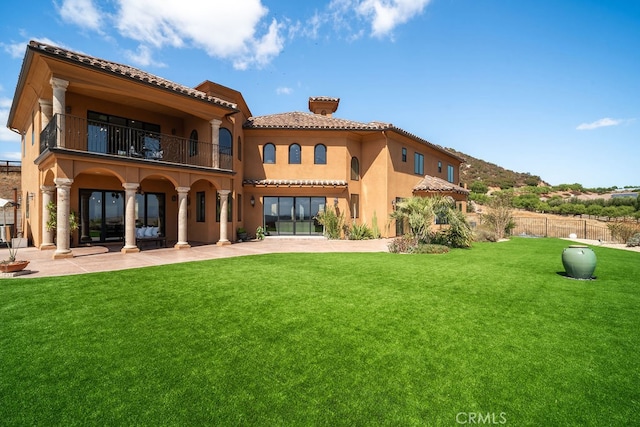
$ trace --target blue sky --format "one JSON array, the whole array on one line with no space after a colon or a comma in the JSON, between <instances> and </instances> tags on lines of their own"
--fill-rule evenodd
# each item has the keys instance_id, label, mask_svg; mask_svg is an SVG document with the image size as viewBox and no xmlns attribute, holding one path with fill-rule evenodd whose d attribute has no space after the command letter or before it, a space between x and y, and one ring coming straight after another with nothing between
<instances>
[{"instance_id":1,"label":"blue sky","mask_svg":"<svg viewBox=\"0 0 640 427\"><path fill-rule=\"evenodd\" d=\"M325 1L245 0L222 1L174 0L32 0L28 2L2 2L0 12L0 160L20 160L19 137L5 126L26 45L31 38L117 62L125 63L190 87L208 79L241 91L254 116L291 111L306 111L308 96L329 96L342 98L336 116L352 120L388 122L441 146L449 147L516 171L534 173L553 185L578 182L588 187L640 185L640 1L606 0L329 0Z\"/></svg>"}]
</instances>

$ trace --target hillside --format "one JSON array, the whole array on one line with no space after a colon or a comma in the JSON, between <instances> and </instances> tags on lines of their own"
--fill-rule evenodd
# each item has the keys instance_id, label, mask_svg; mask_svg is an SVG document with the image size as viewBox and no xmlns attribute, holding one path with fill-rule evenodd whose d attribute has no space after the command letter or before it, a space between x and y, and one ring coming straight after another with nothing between
<instances>
[{"instance_id":1,"label":"hillside","mask_svg":"<svg viewBox=\"0 0 640 427\"><path fill-rule=\"evenodd\" d=\"M479 181L490 187L510 188L530 185L535 186L541 184L549 185L542 181L539 176L509 170L492 163L479 159L451 148L446 149L466 159L466 163L461 166L461 181L465 183L469 186L475 181Z\"/></svg>"}]
</instances>

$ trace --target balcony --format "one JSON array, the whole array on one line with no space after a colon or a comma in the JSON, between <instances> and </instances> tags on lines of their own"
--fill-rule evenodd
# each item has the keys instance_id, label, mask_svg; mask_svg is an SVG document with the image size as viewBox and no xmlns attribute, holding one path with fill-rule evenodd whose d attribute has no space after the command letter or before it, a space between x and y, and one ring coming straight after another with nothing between
<instances>
[{"instance_id":1,"label":"balcony","mask_svg":"<svg viewBox=\"0 0 640 427\"><path fill-rule=\"evenodd\" d=\"M171 135L149 132L141 129L88 120L83 118L64 114L56 114L40 135L40 153L54 149L68 150L99 154L116 158L128 158L143 162L151 162L184 165L224 170L232 170L233 166L232 149L207 142L191 140Z\"/></svg>"}]
</instances>

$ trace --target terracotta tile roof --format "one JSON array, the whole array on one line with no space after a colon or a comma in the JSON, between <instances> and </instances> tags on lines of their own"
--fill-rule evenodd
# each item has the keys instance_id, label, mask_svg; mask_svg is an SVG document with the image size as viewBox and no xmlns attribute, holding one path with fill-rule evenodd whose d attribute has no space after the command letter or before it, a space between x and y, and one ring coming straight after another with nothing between
<instances>
[{"instance_id":1,"label":"terracotta tile roof","mask_svg":"<svg viewBox=\"0 0 640 427\"><path fill-rule=\"evenodd\" d=\"M369 124L326 116L311 113L297 112L284 113L248 118L243 127L250 129L318 129L343 130L384 130L389 126L388 124L374 123Z\"/></svg>"},{"instance_id":2,"label":"terracotta tile roof","mask_svg":"<svg viewBox=\"0 0 640 427\"><path fill-rule=\"evenodd\" d=\"M263 186L300 186L323 187L347 187L347 182L343 180L322 180L300 179L245 179L243 181L243 185Z\"/></svg>"},{"instance_id":3,"label":"terracotta tile roof","mask_svg":"<svg viewBox=\"0 0 640 427\"><path fill-rule=\"evenodd\" d=\"M332 130L367 131L393 131L400 134L445 153L463 162L467 161L443 147L432 143L426 140L408 132L389 123L374 121L365 123L348 120L311 113L299 112L290 112L277 114L254 117L250 117L244 124L244 129L279 129Z\"/></svg>"},{"instance_id":4,"label":"terracotta tile roof","mask_svg":"<svg viewBox=\"0 0 640 427\"><path fill-rule=\"evenodd\" d=\"M311 97L310 96L309 101L322 101L335 102L339 102L341 98L323 96L319 96L317 97Z\"/></svg>"},{"instance_id":5,"label":"terracotta tile roof","mask_svg":"<svg viewBox=\"0 0 640 427\"><path fill-rule=\"evenodd\" d=\"M418 191L437 192L451 192L468 195L470 191L458 185L449 182L443 179L427 175L413 188L414 192Z\"/></svg>"},{"instance_id":6,"label":"terracotta tile roof","mask_svg":"<svg viewBox=\"0 0 640 427\"><path fill-rule=\"evenodd\" d=\"M143 82L174 92L232 109L237 109L237 105L219 98L207 95L206 93L165 79L151 74L127 65L117 63L75 52L51 45L32 40L29 44L29 49L38 52L43 52L53 56L97 69L105 72L122 76L126 78Z\"/></svg>"}]
</instances>

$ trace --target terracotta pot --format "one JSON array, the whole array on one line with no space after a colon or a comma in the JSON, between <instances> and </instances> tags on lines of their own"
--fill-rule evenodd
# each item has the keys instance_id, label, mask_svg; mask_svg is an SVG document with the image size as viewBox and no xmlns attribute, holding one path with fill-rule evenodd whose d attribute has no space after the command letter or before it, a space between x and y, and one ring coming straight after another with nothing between
<instances>
[{"instance_id":1,"label":"terracotta pot","mask_svg":"<svg viewBox=\"0 0 640 427\"><path fill-rule=\"evenodd\" d=\"M14 261L12 262L7 262L9 263L4 262L0 262L0 272L7 273L20 271L24 269L29 263L29 261Z\"/></svg>"}]
</instances>

